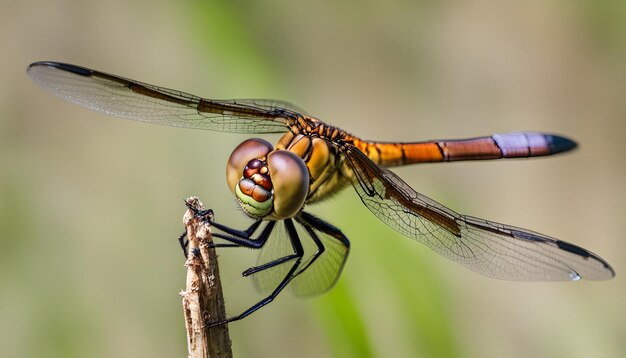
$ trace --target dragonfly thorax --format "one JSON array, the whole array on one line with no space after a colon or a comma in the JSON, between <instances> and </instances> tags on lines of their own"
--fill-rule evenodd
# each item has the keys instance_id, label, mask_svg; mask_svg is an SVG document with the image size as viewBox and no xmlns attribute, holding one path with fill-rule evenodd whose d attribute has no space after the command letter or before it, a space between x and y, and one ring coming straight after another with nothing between
<instances>
[{"instance_id":1,"label":"dragonfly thorax","mask_svg":"<svg viewBox=\"0 0 626 358\"><path fill-rule=\"evenodd\" d=\"M309 176L307 168L302 159L292 152L286 150L274 149L270 143L262 139L255 138L246 140L237 147L230 156L227 166L227 181L243 210L251 217L272 220L279 220L292 217L300 211L306 199L309 187Z\"/></svg>"},{"instance_id":2,"label":"dragonfly thorax","mask_svg":"<svg viewBox=\"0 0 626 358\"><path fill-rule=\"evenodd\" d=\"M329 197L333 194L339 191L348 185L351 171L347 168L345 168L344 157L340 155L338 147L327 139L326 135L330 137L336 137L338 132L335 128L328 126L318 126L316 132L305 134L300 133L296 134L290 132L283 135L277 143L275 148L284 149L294 153L304 161L309 173L309 191L306 202L311 203L318 202ZM344 136L347 133L341 132Z\"/></svg>"}]
</instances>

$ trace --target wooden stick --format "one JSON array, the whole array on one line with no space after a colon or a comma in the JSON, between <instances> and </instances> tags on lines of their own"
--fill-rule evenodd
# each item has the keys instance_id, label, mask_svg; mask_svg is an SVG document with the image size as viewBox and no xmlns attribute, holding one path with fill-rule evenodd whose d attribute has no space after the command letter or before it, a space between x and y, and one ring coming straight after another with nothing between
<instances>
[{"instance_id":1,"label":"wooden stick","mask_svg":"<svg viewBox=\"0 0 626 358\"><path fill-rule=\"evenodd\" d=\"M208 244L212 242L210 226L207 219L196 214L203 211L204 207L197 197L191 197L185 200L188 207L183 219L186 229L187 238L189 242L188 249L186 288L181 292L188 344L188 356L193 358L216 357L232 357L231 344L227 325L224 325L208 328L207 322L225 319L226 313L216 254L214 248L209 248Z\"/></svg>"}]
</instances>

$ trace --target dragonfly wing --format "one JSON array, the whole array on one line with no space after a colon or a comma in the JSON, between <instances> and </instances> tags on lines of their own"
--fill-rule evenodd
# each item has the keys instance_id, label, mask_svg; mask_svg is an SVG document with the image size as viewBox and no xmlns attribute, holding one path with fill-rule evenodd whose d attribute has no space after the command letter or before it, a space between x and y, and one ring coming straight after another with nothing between
<instances>
[{"instance_id":1,"label":"dragonfly wing","mask_svg":"<svg viewBox=\"0 0 626 358\"><path fill-rule=\"evenodd\" d=\"M307 213L300 212L295 218L297 233L303 248L304 254L289 286L296 296L307 297L318 295L328 291L337 281L348 256L349 248L349 242L338 229ZM291 244L284 225L277 225L271 236L260 252L257 263L259 266L294 253L294 249ZM264 294L272 292L285 277L295 262L290 260L262 271L256 272L252 276L255 287L258 291ZM321 244L323 250L319 250Z\"/></svg>"},{"instance_id":2,"label":"dragonfly wing","mask_svg":"<svg viewBox=\"0 0 626 358\"><path fill-rule=\"evenodd\" d=\"M35 62L28 67L27 72L34 81L61 98L95 111L122 118L170 126L238 133L279 133L287 131L288 127L301 115L297 110L289 109L289 105L283 102L268 100L216 100L206 99L180 91L168 89L74 65L52 62Z\"/></svg>"},{"instance_id":3,"label":"dragonfly wing","mask_svg":"<svg viewBox=\"0 0 626 358\"><path fill-rule=\"evenodd\" d=\"M333 287L337 281L343 269L349 253L349 241L339 229L306 212L301 212L296 217L296 221L300 223L306 231L307 237L302 237L303 246L307 255L295 277L290 285L291 290L296 296L305 297L315 296L324 293Z\"/></svg>"},{"instance_id":4,"label":"dragonfly wing","mask_svg":"<svg viewBox=\"0 0 626 358\"><path fill-rule=\"evenodd\" d=\"M282 222L278 222L267 241L259 253L257 260L257 265L260 266L266 264L282 257L285 257L294 253L294 250L290 243L285 227ZM262 271L252 274L252 280L257 291L263 294L269 294L274 290L285 277L293 265L293 260L291 260ZM299 225L295 225L299 235L301 231Z\"/></svg>"},{"instance_id":5,"label":"dragonfly wing","mask_svg":"<svg viewBox=\"0 0 626 358\"><path fill-rule=\"evenodd\" d=\"M610 279L615 273L608 263L596 255L580 247L531 231L456 213L431 199L417 192L391 171L379 167L354 146L346 145L343 150L346 156L348 165L352 170L352 183L364 204L382 221L399 232L426 245L439 254L459 263L480 274L494 278L525 281L556 280L578 280L582 278L593 280Z\"/></svg>"}]
</instances>

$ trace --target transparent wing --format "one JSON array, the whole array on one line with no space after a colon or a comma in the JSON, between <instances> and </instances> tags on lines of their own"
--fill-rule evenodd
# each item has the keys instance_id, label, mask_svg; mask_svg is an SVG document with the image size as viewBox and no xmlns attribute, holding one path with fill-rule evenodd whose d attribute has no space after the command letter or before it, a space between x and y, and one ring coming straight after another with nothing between
<instances>
[{"instance_id":1,"label":"transparent wing","mask_svg":"<svg viewBox=\"0 0 626 358\"><path fill-rule=\"evenodd\" d=\"M296 275L290 286L295 295L303 297L309 297L321 294L327 291L333 287L337 281L343 269L349 253L349 241L339 229L306 212L302 212L296 217L296 221L302 225L307 232L308 238L302 239L305 250L313 253L304 261ZM324 248L320 250L320 245Z\"/></svg>"},{"instance_id":2,"label":"transparent wing","mask_svg":"<svg viewBox=\"0 0 626 358\"><path fill-rule=\"evenodd\" d=\"M593 280L609 279L615 275L610 265L598 256L582 248L532 231L459 214L423 195L418 193L391 171L378 167L364 154L352 145L346 145L343 149L348 164L352 171L352 183L361 199L371 212L388 225L401 233L426 245L439 254L459 263L480 274L494 278L527 281L552 280L578 280L582 278Z\"/></svg>"},{"instance_id":3,"label":"transparent wing","mask_svg":"<svg viewBox=\"0 0 626 358\"><path fill-rule=\"evenodd\" d=\"M257 259L257 265L260 266L277 259L295 253L291 245L284 224L280 221L275 227L267 241L261 250ZM252 280L257 291L263 294L268 294L274 290L287 274L293 264L293 261L289 261L262 271L257 272L252 275ZM296 225L299 236L302 232L300 225Z\"/></svg>"},{"instance_id":4,"label":"transparent wing","mask_svg":"<svg viewBox=\"0 0 626 358\"><path fill-rule=\"evenodd\" d=\"M292 291L296 296L307 297L318 295L328 291L337 281L345 264L349 251L349 242L338 229L307 213L300 213L296 218L296 229L304 250L304 256L289 285ZM295 252L287 235L284 225L278 225L261 251L258 258L258 265L262 265L281 257L287 256ZM294 264L294 260L283 263L266 270L260 271L252 275L255 288L263 294L267 294L274 290L283 279Z\"/></svg>"},{"instance_id":5,"label":"transparent wing","mask_svg":"<svg viewBox=\"0 0 626 358\"><path fill-rule=\"evenodd\" d=\"M269 100L217 100L205 99L180 91L168 89L74 65L52 62L35 62L28 67L27 72L34 81L57 96L84 107L95 111L122 118L177 127L193 128L236 133L276 133L285 132L292 123L301 115L298 109L284 102Z\"/></svg>"}]
</instances>

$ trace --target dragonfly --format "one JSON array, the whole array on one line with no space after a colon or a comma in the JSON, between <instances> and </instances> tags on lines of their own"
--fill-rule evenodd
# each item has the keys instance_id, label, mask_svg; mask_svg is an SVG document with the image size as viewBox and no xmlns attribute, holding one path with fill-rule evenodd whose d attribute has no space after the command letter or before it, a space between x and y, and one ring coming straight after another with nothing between
<instances>
[{"instance_id":1,"label":"dragonfly","mask_svg":"<svg viewBox=\"0 0 626 358\"><path fill-rule=\"evenodd\" d=\"M403 235L427 246L437 253L478 273L491 278L522 281L554 281L603 280L613 278L615 273L610 264L597 255L582 247L529 230L458 213L414 190L389 168L419 163L549 156L574 149L577 143L563 136L536 132L516 132L464 139L405 142L388 142L364 140L350 133L307 114L297 107L282 101L253 99L235 100L219 100L203 98L177 90L169 89L75 65L47 61L32 63L26 71L35 82L59 97L92 110L116 117L168 126L247 134L283 134L275 145L262 138L247 139L235 148L227 162L227 183L245 214L253 219L253 223L243 231L212 221L213 236L225 240L214 247L243 247L261 250L257 265L243 271L243 276L251 276L257 288L267 294L264 298L238 315L207 323L214 326L242 319L273 301L288 285L296 295L307 297L324 293L337 282L350 251L350 242L340 229L305 210L306 206L322 202L347 187L352 186L364 205L380 220Z\"/></svg>"}]
</instances>

